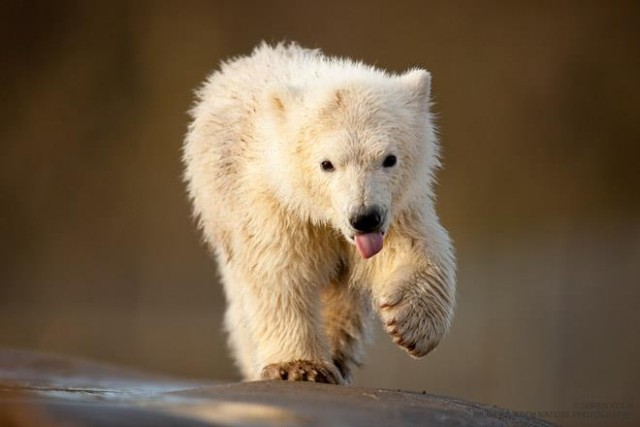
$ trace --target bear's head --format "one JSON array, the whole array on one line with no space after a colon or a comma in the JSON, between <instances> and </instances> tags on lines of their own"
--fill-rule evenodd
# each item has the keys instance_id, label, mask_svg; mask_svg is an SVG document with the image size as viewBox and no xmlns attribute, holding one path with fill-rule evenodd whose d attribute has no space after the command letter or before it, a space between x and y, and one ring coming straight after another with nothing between
<instances>
[{"instance_id":1,"label":"bear's head","mask_svg":"<svg viewBox=\"0 0 640 427\"><path fill-rule=\"evenodd\" d=\"M328 224L343 234L346 239L355 244L363 257L368 258L381 250L384 236L398 213L414 204L431 203L433 173L438 164L438 147L429 107L430 89L430 74L423 70L413 70L399 76L390 76L368 70L367 74L330 80L320 78L312 84L298 86L294 84L269 90L263 131L266 136L265 153L266 174L280 200L293 215L300 215L311 222Z\"/></svg>"}]
</instances>

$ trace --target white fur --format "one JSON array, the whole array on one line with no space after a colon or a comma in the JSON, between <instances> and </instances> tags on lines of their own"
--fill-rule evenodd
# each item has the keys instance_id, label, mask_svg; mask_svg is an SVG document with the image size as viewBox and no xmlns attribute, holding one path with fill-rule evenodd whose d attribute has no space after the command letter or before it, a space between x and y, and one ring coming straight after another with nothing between
<instances>
[{"instance_id":1,"label":"white fur","mask_svg":"<svg viewBox=\"0 0 640 427\"><path fill-rule=\"evenodd\" d=\"M197 219L206 239L217 256L228 302L226 325L235 357L246 379L260 379L266 366L306 360L328 370L339 383L350 381L350 366L361 362L370 309L376 310L393 339L417 358L434 348L450 326L455 298L455 264L451 243L434 210L433 175L438 166L438 146L429 108L430 74L419 68L398 76L346 59L327 58L319 51L304 49L295 44L261 45L250 55L224 63L201 87L184 147L185 176ZM383 229L385 233L383 250L369 260L361 259L354 248L349 216L362 206L378 205L386 213ZM381 166L388 154L397 156L397 164L389 169ZM330 159L336 170L324 172L319 163Z\"/></svg>"}]
</instances>

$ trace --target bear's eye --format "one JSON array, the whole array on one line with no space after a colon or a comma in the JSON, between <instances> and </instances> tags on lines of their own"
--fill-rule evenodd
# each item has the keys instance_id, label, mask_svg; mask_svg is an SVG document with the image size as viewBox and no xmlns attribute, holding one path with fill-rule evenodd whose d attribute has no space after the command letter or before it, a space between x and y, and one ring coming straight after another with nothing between
<instances>
[{"instance_id":1,"label":"bear's eye","mask_svg":"<svg viewBox=\"0 0 640 427\"><path fill-rule=\"evenodd\" d=\"M335 169L335 168L331 162L327 160L321 162L321 166L323 170L328 172L336 170Z\"/></svg>"},{"instance_id":2,"label":"bear's eye","mask_svg":"<svg viewBox=\"0 0 640 427\"><path fill-rule=\"evenodd\" d=\"M383 162L383 167L392 167L396 164L397 160L397 159L395 155L390 155L386 157Z\"/></svg>"}]
</instances>

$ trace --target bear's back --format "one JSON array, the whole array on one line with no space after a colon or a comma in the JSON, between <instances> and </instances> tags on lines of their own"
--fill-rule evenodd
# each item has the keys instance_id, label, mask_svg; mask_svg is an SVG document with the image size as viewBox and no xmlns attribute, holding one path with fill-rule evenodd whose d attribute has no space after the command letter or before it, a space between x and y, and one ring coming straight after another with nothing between
<instances>
[{"instance_id":1,"label":"bear's back","mask_svg":"<svg viewBox=\"0 0 640 427\"><path fill-rule=\"evenodd\" d=\"M261 95L270 88L306 80L317 74L317 70L323 67L324 58L319 50L306 49L294 44L270 46L263 43L253 51L251 55L234 58L221 64L220 70L214 72L197 93L200 102L208 104L224 104L231 103L241 107L261 102Z\"/></svg>"}]
</instances>

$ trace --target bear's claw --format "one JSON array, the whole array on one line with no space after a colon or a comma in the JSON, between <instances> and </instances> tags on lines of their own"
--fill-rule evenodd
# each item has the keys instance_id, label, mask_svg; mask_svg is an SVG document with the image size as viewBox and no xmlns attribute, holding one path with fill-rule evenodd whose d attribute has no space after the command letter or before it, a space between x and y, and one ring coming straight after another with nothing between
<instances>
[{"instance_id":1,"label":"bear's claw","mask_svg":"<svg viewBox=\"0 0 640 427\"><path fill-rule=\"evenodd\" d=\"M326 362L318 361L313 361L297 360L295 361L271 364L264 367L261 373L261 379L266 380L308 381L313 382L335 384L342 384L344 381L337 369L334 365Z\"/></svg>"}]
</instances>

